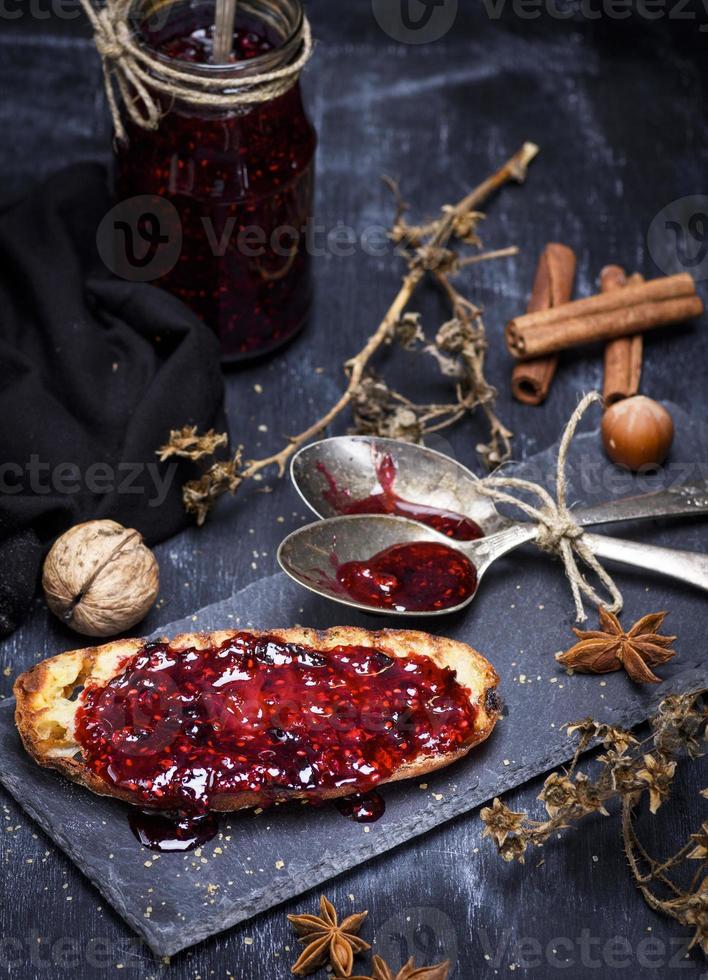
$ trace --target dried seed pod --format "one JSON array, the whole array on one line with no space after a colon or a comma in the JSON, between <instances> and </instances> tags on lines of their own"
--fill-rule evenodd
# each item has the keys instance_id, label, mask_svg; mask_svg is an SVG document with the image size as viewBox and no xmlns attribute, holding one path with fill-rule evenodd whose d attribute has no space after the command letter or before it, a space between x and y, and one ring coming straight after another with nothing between
<instances>
[{"instance_id":1,"label":"dried seed pod","mask_svg":"<svg viewBox=\"0 0 708 980\"><path fill-rule=\"evenodd\" d=\"M657 402L644 396L639 395L616 402L606 411L602 423L602 436L606 452L613 462L626 466L632 470L638 470L645 466L662 464L667 456L672 444L674 433L673 421L668 411Z\"/></svg>"},{"instance_id":2,"label":"dried seed pod","mask_svg":"<svg viewBox=\"0 0 708 980\"><path fill-rule=\"evenodd\" d=\"M103 637L115 635L128 629L144 618L156 599L159 587L159 568L153 552L144 545L142 537L138 531L125 528L112 520L98 520L77 525L58 538L45 559L42 583L48 606L62 621L78 632L86 635Z\"/></svg>"}]
</instances>

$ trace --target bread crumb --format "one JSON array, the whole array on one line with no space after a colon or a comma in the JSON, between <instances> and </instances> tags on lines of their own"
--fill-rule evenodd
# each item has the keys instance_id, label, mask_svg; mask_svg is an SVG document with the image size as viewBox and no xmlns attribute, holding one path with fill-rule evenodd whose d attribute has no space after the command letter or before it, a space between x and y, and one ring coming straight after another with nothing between
<instances>
[{"instance_id":1,"label":"bread crumb","mask_svg":"<svg viewBox=\"0 0 708 980\"><path fill-rule=\"evenodd\" d=\"M282 870L285 866L285 862L282 860L277 860L275 863L275 868L278 870Z\"/></svg>"}]
</instances>

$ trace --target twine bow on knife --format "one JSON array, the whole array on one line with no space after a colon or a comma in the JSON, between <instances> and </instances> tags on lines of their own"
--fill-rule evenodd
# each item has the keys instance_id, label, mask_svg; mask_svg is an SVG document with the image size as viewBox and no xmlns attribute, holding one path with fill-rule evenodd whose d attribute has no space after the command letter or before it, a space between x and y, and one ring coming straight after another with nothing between
<instances>
[{"instance_id":1,"label":"twine bow on knife","mask_svg":"<svg viewBox=\"0 0 708 980\"><path fill-rule=\"evenodd\" d=\"M591 404L604 401L598 392L591 392L581 400L566 426L560 443L556 474L556 499L543 487L531 481L509 477L489 477L479 482L478 491L498 503L506 503L519 508L538 525L536 543L543 551L558 556L562 561L574 598L577 620L582 622L587 618L584 610L583 595L597 606L604 606L614 613L620 612L623 605L623 597L615 582L598 560L584 540L584 531L575 521L567 500L568 489L566 471L569 449L580 421ZM611 599L611 605L603 600L588 581L581 569L581 563L592 570L606 589ZM530 493L538 499L540 506L535 506L512 493L506 492L507 489Z\"/></svg>"},{"instance_id":2,"label":"twine bow on knife","mask_svg":"<svg viewBox=\"0 0 708 980\"><path fill-rule=\"evenodd\" d=\"M125 141L127 136L121 113L121 102L132 121L139 127L150 130L157 129L164 111L160 96L171 102L181 101L193 106L229 109L269 101L289 91L296 83L313 50L313 41L309 21L304 17L301 49L294 61L280 69L236 77L228 72L219 76L200 75L172 67L139 41L131 30L129 20L135 0L105 0L100 5L94 0L79 0L93 27L95 45L101 58L107 98L118 140Z\"/></svg>"}]
</instances>

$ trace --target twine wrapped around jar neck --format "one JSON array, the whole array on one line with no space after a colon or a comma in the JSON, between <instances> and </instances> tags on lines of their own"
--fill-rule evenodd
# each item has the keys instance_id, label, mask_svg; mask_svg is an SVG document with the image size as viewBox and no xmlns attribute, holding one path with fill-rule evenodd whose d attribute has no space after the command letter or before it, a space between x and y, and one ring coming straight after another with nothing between
<instances>
[{"instance_id":1,"label":"twine wrapped around jar neck","mask_svg":"<svg viewBox=\"0 0 708 980\"><path fill-rule=\"evenodd\" d=\"M92 0L79 0L93 27L95 44L102 61L105 88L117 139L124 142L127 137L121 114L121 102L132 121L141 128L154 130L158 127L163 113L158 94L194 106L228 109L266 102L286 93L295 85L313 50L311 27L307 18L303 13L302 42L300 53L293 62L276 70L235 78L231 75L200 75L171 67L148 48L139 43L129 25L130 12L135 0L106 0L99 6Z\"/></svg>"}]
</instances>

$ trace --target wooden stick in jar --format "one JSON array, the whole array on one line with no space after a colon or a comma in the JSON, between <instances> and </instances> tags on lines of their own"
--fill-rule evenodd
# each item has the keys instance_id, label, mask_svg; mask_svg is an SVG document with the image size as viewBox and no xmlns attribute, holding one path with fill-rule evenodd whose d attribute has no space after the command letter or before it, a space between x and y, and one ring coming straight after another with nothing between
<instances>
[{"instance_id":1,"label":"wooden stick in jar","mask_svg":"<svg viewBox=\"0 0 708 980\"><path fill-rule=\"evenodd\" d=\"M518 360L529 360L595 341L606 341L673 324L701 315L704 310L703 303L695 292L695 285L689 274L680 275L636 285L553 308L547 311L519 317L507 324L506 339L509 350ZM550 321L541 319L553 315Z\"/></svg>"},{"instance_id":2,"label":"wooden stick in jar","mask_svg":"<svg viewBox=\"0 0 708 980\"><path fill-rule=\"evenodd\" d=\"M234 33L237 0L216 0L213 58L215 64L227 64L231 59L233 49Z\"/></svg>"},{"instance_id":3,"label":"wooden stick in jar","mask_svg":"<svg viewBox=\"0 0 708 980\"><path fill-rule=\"evenodd\" d=\"M607 406L638 393L642 369L643 349L643 335L640 333L633 336L617 338L606 345L604 356L604 380L603 397ZM643 282L643 277L637 273L627 277L624 269L616 265L608 265L601 270L601 290L606 292Z\"/></svg>"},{"instance_id":4,"label":"wooden stick in jar","mask_svg":"<svg viewBox=\"0 0 708 980\"><path fill-rule=\"evenodd\" d=\"M531 296L526 311L532 313L565 303L571 298L576 268L576 258L573 250L560 243L548 243L540 257ZM546 398L557 369L558 355L550 356L516 364L512 374L512 393L517 400L525 404L540 405Z\"/></svg>"}]
</instances>

